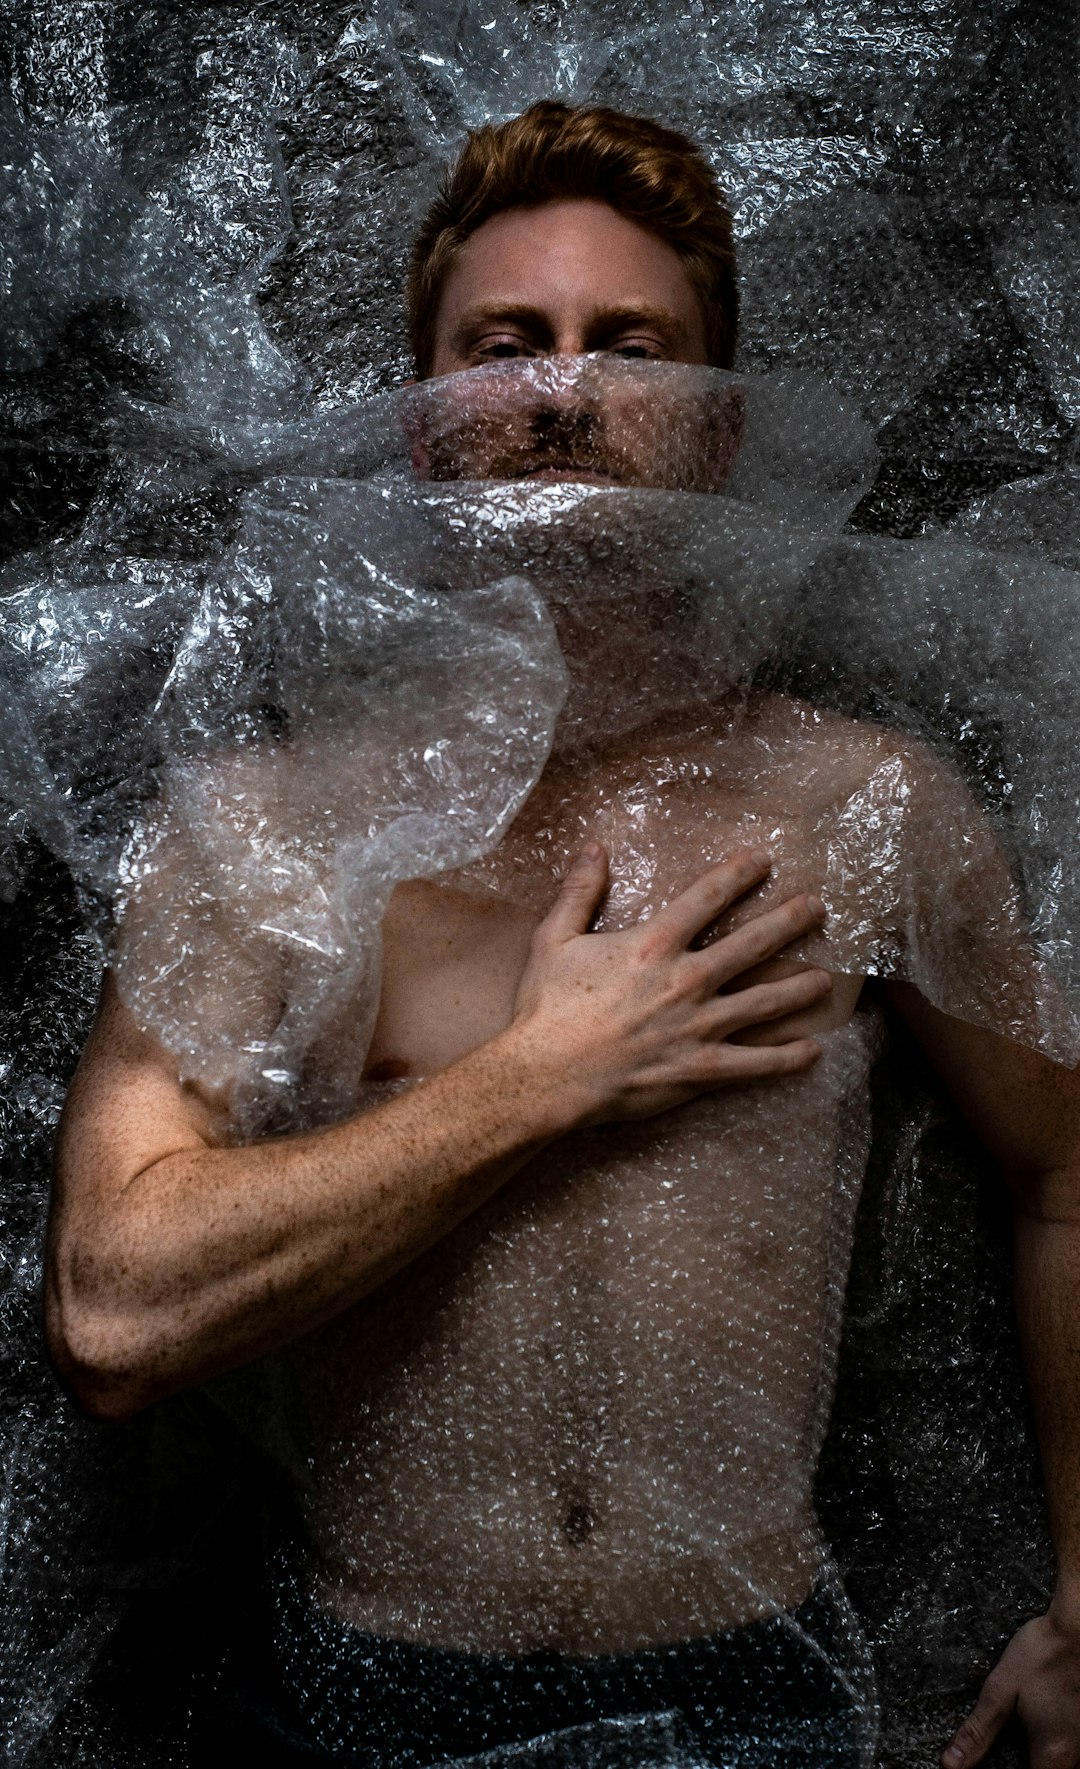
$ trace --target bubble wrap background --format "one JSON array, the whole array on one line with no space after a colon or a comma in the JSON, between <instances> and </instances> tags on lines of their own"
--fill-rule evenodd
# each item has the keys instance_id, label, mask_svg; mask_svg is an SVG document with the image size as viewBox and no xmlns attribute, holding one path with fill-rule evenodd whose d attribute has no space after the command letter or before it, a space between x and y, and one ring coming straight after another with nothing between
<instances>
[{"instance_id":1,"label":"bubble wrap background","mask_svg":"<svg viewBox=\"0 0 1080 1769\"><path fill-rule=\"evenodd\" d=\"M3 1612L0 1717L14 1763L198 1762L198 1715L211 1696L185 1649L216 1585L238 1582L238 1510L273 1510L269 1466L287 1462L272 1372L113 1435L81 1422L58 1396L40 1357L35 1301L49 1141L91 1006L118 855L112 833L136 815L154 780L177 637L248 620L260 597L259 562L237 572L238 481L361 470L348 454L326 455L353 404L405 372L398 293L403 252L435 160L464 126L547 93L603 97L689 128L706 143L735 201L745 296L740 370L822 374L865 415L881 455L836 552L801 557L800 574L878 597L845 657L805 612L796 652L810 691L879 717L903 704L909 724L944 743L1003 829L1048 949L1067 981L1072 907L1052 872L1076 803L1065 753L1071 581L1078 554L1075 442L1078 385L1075 44L1067 8L946 5L644 8L631 32L614 6L524 5L505 15L458 7L131 7L61 0L3 8L8 106L2 177L2 365L7 464L4 771L13 812L3 860L12 978L5 1013ZM884 1762L924 1761L973 1690L990 1654L1046 1590L1047 1549L1008 1320L1006 1242L993 1178L977 1189L981 1160L902 1045L876 1071L874 1154L860 1218L834 1422L819 1476L819 1503L877 1658ZM550 645L508 543L493 651L509 687L540 683L534 744L559 700ZM1056 721L1049 739L1030 720L1031 690L1018 678L1003 705L991 638L1019 635L1039 684L1050 670ZM335 493L301 485L283 498L254 494L243 521L295 531ZM923 654L897 642L887 615L923 593ZM219 735L253 730L248 683L212 716ZM878 542L866 553L857 534L924 537L921 565ZM474 804L474 843L510 812L507 799ZM1047 813L1019 827L1008 803L1017 786ZM157 1694L148 1720L131 1714L132 1678ZM949 671L954 637L981 630L987 655L963 650ZM998 618L980 629L972 616L987 585ZM110 723L116 693L148 718ZM1001 551L989 575L962 546ZM941 530L959 547L943 567L935 550ZM641 1749L679 1760L657 1733ZM950 620L933 622L947 576Z\"/></svg>"}]
</instances>

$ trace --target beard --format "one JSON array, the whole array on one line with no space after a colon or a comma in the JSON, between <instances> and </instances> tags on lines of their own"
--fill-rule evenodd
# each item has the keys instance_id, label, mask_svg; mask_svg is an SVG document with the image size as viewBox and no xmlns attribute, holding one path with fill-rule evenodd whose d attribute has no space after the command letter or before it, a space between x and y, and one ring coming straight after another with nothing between
<instances>
[{"instance_id":1,"label":"beard","mask_svg":"<svg viewBox=\"0 0 1080 1769\"><path fill-rule=\"evenodd\" d=\"M407 426L416 474L433 481L546 479L678 492L714 494L725 487L740 449L745 415L745 391L727 381L713 386L712 372L696 365L626 361L600 355L493 363L419 384L409 391Z\"/></svg>"},{"instance_id":2,"label":"beard","mask_svg":"<svg viewBox=\"0 0 1080 1769\"><path fill-rule=\"evenodd\" d=\"M501 424L489 413L464 414L440 427L434 426L424 437L429 477L437 482L465 479L515 480L540 476L632 486L643 483L639 466L614 444L602 413L590 407L568 410L541 406L532 411L507 411Z\"/></svg>"}]
</instances>

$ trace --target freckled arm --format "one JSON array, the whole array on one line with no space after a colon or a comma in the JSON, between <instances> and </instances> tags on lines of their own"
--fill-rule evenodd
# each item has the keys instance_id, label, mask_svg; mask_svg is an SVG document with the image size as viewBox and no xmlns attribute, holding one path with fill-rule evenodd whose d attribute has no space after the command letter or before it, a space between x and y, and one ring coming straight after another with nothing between
<instances>
[{"instance_id":1,"label":"freckled arm","mask_svg":"<svg viewBox=\"0 0 1080 1769\"><path fill-rule=\"evenodd\" d=\"M58 1144L45 1280L46 1331L56 1367L85 1407L104 1418L125 1418L149 1402L276 1348L350 1306L453 1229L547 1143L586 1122L652 1115L710 1088L802 1072L821 1054L812 1040L796 1035L763 1049L732 1041L746 1026L796 1013L828 991L828 977L813 971L717 997L717 990L816 926L822 910L802 897L768 910L703 953L689 950L698 931L768 871L768 857L743 855L712 870L658 916L620 934L587 933L607 884L606 858L598 847L572 867L549 916L537 928L510 1025L448 1067L374 1110L314 1133L225 1148L213 1101L180 1084L174 1062L154 1039L140 1031L110 984L66 1106Z\"/></svg>"},{"instance_id":2,"label":"freckled arm","mask_svg":"<svg viewBox=\"0 0 1080 1769\"><path fill-rule=\"evenodd\" d=\"M539 1075L519 1031L481 1047L450 1068L363 1116L307 1135L267 1140L244 1148L215 1146L206 1110L190 1090L180 1090L167 1053L138 1029L109 987L60 1127L46 1275L45 1310L50 1348L58 1369L88 1411L105 1418L125 1418L156 1399L275 1349L350 1305L455 1227L574 1118L568 1095Z\"/></svg>"}]
</instances>

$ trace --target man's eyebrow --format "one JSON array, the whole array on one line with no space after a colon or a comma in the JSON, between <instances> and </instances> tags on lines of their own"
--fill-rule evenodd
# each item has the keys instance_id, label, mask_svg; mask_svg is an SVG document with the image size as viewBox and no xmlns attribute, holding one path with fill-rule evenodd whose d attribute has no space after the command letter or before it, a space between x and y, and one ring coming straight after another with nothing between
<instances>
[{"instance_id":1,"label":"man's eyebrow","mask_svg":"<svg viewBox=\"0 0 1080 1769\"><path fill-rule=\"evenodd\" d=\"M480 303L462 313L455 329L456 336L460 338L480 328L516 323L537 330L549 330L549 324L542 311L526 303L512 302Z\"/></svg>"},{"instance_id":2,"label":"man's eyebrow","mask_svg":"<svg viewBox=\"0 0 1080 1769\"><path fill-rule=\"evenodd\" d=\"M683 340L687 332L686 323L672 310L661 305L643 302L625 304L598 310L589 320L589 333L610 334L640 325L658 330L672 339Z\"/></svg>"}]
</instances>

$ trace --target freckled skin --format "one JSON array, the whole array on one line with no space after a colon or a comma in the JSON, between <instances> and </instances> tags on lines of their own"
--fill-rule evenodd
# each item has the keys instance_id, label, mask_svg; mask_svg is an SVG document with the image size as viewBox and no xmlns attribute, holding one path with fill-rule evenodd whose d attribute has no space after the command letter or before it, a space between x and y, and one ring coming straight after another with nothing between
<instances>
[{"instance_id":1,"label":"freckled skin","mask_svg":"<svg viewBox=\"0 0 1080 1769\"><path fill-rule=\"evenodd\" d=\"M750 1089L811 1087L818 1052L812 1032L850 1017L859 978L830 983L816 966L760 967L818 926L813 879L782 868L771 898L749 899L764 872L746 857L697 877L715 848L689 842L678 869L683 896L632 926L587 933L606 890L605 859L580 859L548 914L501 909L478 940L451 892L438 910L456 924L428 972L453 1009L434 1033L410 973L408 896L391 910L406 935L390 971L369 1079L426 1073L428 1078L339 1126L242 1148L224 1146L228 1102L181 1085L169 1056L135 1026L109 983L63 1117L49 1239L45 1304L50 1346L60 1372L90 1411L112 1419L306 1334L393 1331L410 1356L431 1358L435 1318L452 1328L454 1287L474 1268L486 1210L507 1224L550 1150L608 1124L632 1174L636 1147L715 1095L741 1109ZM1080 1095L1077 1076L998 1036L948 1018L900 984L891 993L978 1133L1006 1171L1017 1201L1017 1299L1060 1570L1051 1609L1016 1635L955 1742L948 1769L976 1763L1012 1711L1026 1723L1035 1769L1080 1762ZM700 362L704 332L695 296L671 250L598 203L566 203L496 218L476 233L449 279L437 330L436 371L442 375L495 357L605 349ZM596 1615L615 1616L629 1645L633 1566L622 1562L592 1485L563 1485L556 1562L590 1557L590 1581L576 1586L565 1617L549 1617L551 1643L595 1638ZM768 1241L745 1249L767 1302L785 1299L783 1260ZM704 1572L650 1618L660 1635L700 1613ZM934 820L912 826L910 864L916 877L939 869ZM587 1200L567 1184L561 1203L585 1240L591 1231ZM985 867L987 926L994 927L1004 867ZM832 759L842 771L864 739L836 729ZM443 1248L472 1235L472 1266L439 1257ZM731 909L719 940L695 953L696 936ZM711 1592L713 1620L734 1614L727 1589ZM589 1410L564 1417L588 1451ZM396 1305L411 1281L430 1298L425 1308ZM523 1627L512 1605L504 1620L509 1640ZM549 1334L556 1369L567 1349ZM603 316L631 313L621 331Z\"/></svg>"}]
</instances>

